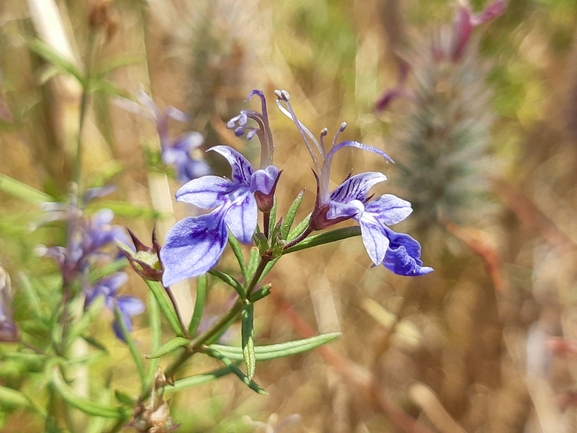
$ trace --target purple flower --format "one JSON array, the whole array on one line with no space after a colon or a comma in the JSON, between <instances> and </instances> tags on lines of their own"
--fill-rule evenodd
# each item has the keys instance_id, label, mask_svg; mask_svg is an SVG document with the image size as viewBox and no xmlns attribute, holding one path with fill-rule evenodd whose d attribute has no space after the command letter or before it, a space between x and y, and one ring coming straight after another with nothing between
<instances>
[{"instance_id":1,"label":"purple flower","mask_svg":"<svg viewBox=\"0 0 577 433\"><path fill-rule=\"evenodd\" d=\"M290 97L286 91L277 91L277 103L282 112L294 121L304 140L315 164L315 174L317 181L317 197L315 207L311 215L309 225L309 230L320 230L351 218L359 222L363 242L369 256L375 265L382 264L395 273L407 276L418 276L431 272L432 268L422 266L420 246L418 242L406 234L400 234L393 231L388 227L405 219L412 211L410 203L393 195L387 194L372 200L368 195L370 189L375 185L386 180L386 175L376 172L366 172L348 178L330 193L329 188L330 168L334 154L342 148L352 147L373 152L392 162L391 158L381 150L355 141L348 141L337 143L338 136L346 127L346 123L341 124L328 151L324 141L328 133L326 129L322 131L319 140L298 120L289 102Z\"/></svg>"},{"instance_id":2,"label":"purple flower","mask_svg":"<svg viewBox=\"0 0 577 433\"><path fill-rule=\"evenodd\" d=\"M200 275L211 269L217 262L222 254L228 238L227 227L240 242L250 245L257 225L258 213L258 204L254 194L260 193L266 196L273 195L280 174L278 168L272 165L255 171L247 159L235 150L227 146L216 146L209 149L223 155L231 165L232 171L231 180L215 176L206 176L189 182L176 192L176 200L192 204L203 209L213 209L209 214L186 218L175 224L167 234L166 241L160 252L161 261L164 267L163 284L168 286L184 279Z\"/></svg>"},{"instance_id":3,"label":"purple flower","mask_svg":"<svg viewBox=\"0 0 577 433\"><path fill-rule=\"evenodd\" d=\"M122 227L111 224L115 214L109 209L101 209L90 217L85 216L83 210L75 203L46 203L45 208L47 214L43 219L41 224L51 221L61 220L68 224L68 234L67 245L39 249L41 254L55 258L58 262L65 286L69 284L76 278L81 275L96 258L106 256L105 249L110 246L114 246L117 240L123 243L128 243L128 238ZM104 188L89 190L85 193L86 200L83 204L84 207L88 200L99 195L99 191L104 191Z\"/></svg>"},{"instance_id":4,"label":"purple flower","mask_svg":"<svg viewBox=\"0 0 577 433\"><path fill-rule=\"evenodd\" d=\"M105 300L105 306L113 312L115 308L118 308L124 325L130 333L133 329L131 317L139 314L144 311L144 304L137 298L133 296L118 296L118 290L128 281L128 275L123 272L118 272L103 278L97 281L92 288L85 289L86 296L85 301L85 308L89 306L97 297L104 296ZM118 339L124 340L120 325L115 321L113 324L113 329Z\"/></svg>"},{"instance_id":5,"label":"purple flower","mask_svg":"<svg viewBox=\"0 0 577 433\"><path fill-rule=\"evenodd\" d=\"M12 302L13 298L12 294L12 290L9 277L4 268L0 266L0 342L16 342L19 340L20 336L18 328L13 318L12 309Z\"/></svg>"},{"instance_id":6,"label":"purple flower","mask_svg":"<svg viewBox=\"0 0 577 433\"><path fill-rule=\"evenodd\" d=\"M204 142L204 137L198 132L188 132L171 139L169 133L169 118L185 123L190 120L188 115L172 106L166 107L164 111L160 110L149 95L142 91L138 91L136 97L140 105L128 100L122 100L119 104L128 110L155 120L161 146L161 157L164 164L174 167L178 180L183 184L191 180L207 175L212 172L211 168L201 156L195 154Z\"/></svg>"}]
</instances>

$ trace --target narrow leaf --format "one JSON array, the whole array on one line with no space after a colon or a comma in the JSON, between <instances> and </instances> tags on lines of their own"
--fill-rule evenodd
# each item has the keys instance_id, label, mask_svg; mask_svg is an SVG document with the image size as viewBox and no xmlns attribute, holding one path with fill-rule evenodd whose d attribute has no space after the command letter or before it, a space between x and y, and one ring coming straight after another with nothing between
<instances>
[{"instance_id":1,"label":"narrow leaf","mask_svg":"<svg viewBox=\"0 0 577 433\"><path fill-rule=\"evenodd\" d=\"M195 336L198 330L204 311L204 307L205 307L208 288L208 279L206 273L197 278L197 283L196 298L193 313L188 329L189 335L193 337Z\"/></svg>"},{"instance_id":2,"label":"narrow leaf","mask_svg":"<svg viewBox=\"0 0 577 433\"><path fill-rule=\"evenodd\" d=\"M272 232L272 226L273 228L276 224L276 219L278 202L277 201L276 194L273 198L273 206L270 212L270 217L269 215L271 230Z\"/></svg>"},{"instance_id":3,"label":"narrow leaf","mask_svg":"<svg viewBox=\"0 0 577 433\"><path fill-rule=\"evenodd\" d=\"M98 296L90 305L84 312L81 318L75 323L70 327L70 331L67 335L67 346L73 343L76 338L85 334L88 328L92 322L97 316L103 308L105 301L105 296Z\"/></svg>"},{"instance_id":4,"label":"narrow leaf","mask_svg":"<svg viewBox=\"0 0 577 433\"><path fill-rule=\"evenodd\" d=\"M329 333L305 339L298 340L277 344L261 346L254 346L256 361L265 361L297 354L312 350L337 338L341 333ZM209 348L214 349L231 360L244 360L243 351L241 347L228 346L213 344Z\"/></svg>"},{"instance_id":5,"label":"narrow leaf","mask_svg":"<svg viewBox=\"0 0 577 433\"><path fill-rule=\"evenodd\" d=\"M229 367L233 374L237 375L241 381L251 389L256 392L263 395L269 394L261 387L255 382L249 379L247 375L244 374L240 368L227 357L215 350L210 347L202 351L212 357L220 360L225 366Z\"/></svg>"},{"instance_id":6,"label":"narrow leaf","mask_svg":"<svg viewBox=\"0 0 577 433\"><path fill-rule=\"evenodd\" d=\"M257 290L250 294L248 298L251 303L254 303L261 299L262 299L270 294L271 284L269 283Z\"/></svg>"},{"instance_id":7,"label":"narrow leaf","mask_svg":"<svg viewBox=\"0 0 577 433\"><path fill-rule=\"evenodd\" d=\"M108 61L101 67L95 72L95 76L103 77L116 69L123 67L134 65L140 63L142 63L146 60L141 56L122 56Z\"/></svg>"},{"instance_id":8,"label":"narrow leaf","mask_svg":"<svg viewBox=\"0 0 577 433\"><path fill-rule=\"evenodd\" d=\"M144 388L146 384L145 370L143 360L139 349L135 341L130 332L126 327L121 313L116 304L115 303L114 310L115 322L119 327L125 342L128 345L129 351L134 361L136 368L141 384L142 388Z\"/></svg>"},{"instance_id":9,"label":"narrow leaf","mask_svg":"<svg viewBox=\"0 0 577 433\"><path fill-rule=\"evenodd\" d=\"M246 299L246 288L237 280L233 277L226 273L215 269L213 269L208 272L212 275L218 278L230 286L234 288L242 299Z\"/></svg>"},{"instance_id":10,"label":"narrow leaf","mask_svg":"<svg viewBox=\"0 0 577 433\"><path fill-rule=\"evenodd\" d=\"M245 260L241 245L239 241L229 232L228 241L240 267L243 278L245 282L248 281L247 266L246 268Z\"/></svg>"},{"instance_id":11,"label":"narrow leaf","mask_svg":"<svg viewBox=\"0 0 577 433\"><path fill-rule=\"evenodd\" d=\"M244 304L241 314L241 326L242 344L243 358L246 365L248 378L252 379L255 373L256 367L256 361L254 343L254 306L252 303Z\"/></svg>"},{"instance_id":12,"label":"narrow leaf","mask_svg":"<svg viewBox=\"0 0 577 433\"><path fill-rule=\"evenodd\" d=\"M357 226L352 226L339 229L309 237L290 248L284 251L284 255L290 253L333 242L339 241L344 239L361 235L361 229Z\"/></svg>"},{"instance_id":13,"label":"narrow leaf","mask_svg":"<svg viewBox=\"0 0 577 433\"><path fill-rule=\"evenodd\" d=\"M152 359L161 357L189 344L191 342L187 338L179 337L175 337L170 340L159 348L151 353L150 355L146 355L146 358L150 358Z\"/></svg>"},{"instance_id":14,"label":"narrow leaf","mask_svg":"<svg viewBox=\"0 0 577 433\"><path fill-rule=\"evenodd\" d=\"M115 419L127 417L130 413L130 408L119 407L115 407L99 403L93 402L83 397L79 396L65 383L60 374L58 367L53 367L52 382L56 391L62 396L62 398L72 406L87 414L102 417Z\"/></svg>"},{"instance_id":15,"label":"narrow leaf","mask_svg":"<svg viewBox=\"0 0 577 433\"><path fill-rule=\"evenodd\" d=\"M62 73L67 73L77 79L80 84L84 87L85 81L83 74L71 61L65 58L59 53L54 50L51 46L38 39L33 39L28 41L28 47L37 54L42 57L56 68Z\"/></svg>"},{"instance_id":16,"label":"narrow leaf","mask_svg":"<svg viewBox=\"0 0 577 433\"><path fill-rule=\"evenodd\" d=\"M159 306L162 313L177 336L184 337L185 335L184 331L182 330L180 322L172 304L163 286L158 282L148 280L144 280L152 292Z\"/></svg>"},{"instance_id":17,"label":"narrow leaf","mask_svg":"<svg viewBox=\"0 0 577 433\"><path fill-rule=\"evenodd\" d=\"M305 190L303 189L297 196L291 205L282 224L281 229L282 238L286 240L291 228L295 218L298 210L302 202L304 195Z\"/></svg>"},{"instance_id":18,"label":"narrow leaf","mask_svg":"<svg viewBox=\"0 0 577 433\"><path fill-rule=\"evenodd\" d=\"M248 266L248 278L246 281L248 282L252 277L257 268L260 261L260 256L259 252L257 248L253 247L250 251L249 261Z\"/></svg>"},{"instance_id":19,"label":"narrow leaf","mask_svg":"<svg viewBox=\"0 0 577 433\"><path fill-rule=\"evenodd\" d=\"M292 230L290 232L286 240L290 241L296 238L305 231L309 224L310 217L310 213Z\"/></svg>"},{"instance_id":20,"label":"narrow leaf","mask_svg":"<svg viewBox=\"0 0 577 433\"><path fill-rule=\"evenodd\" d=\"M0 173L0 191L4 192L20 199L33 203L43 203L53 201L53 197L30 186L6 175Z\"/></svg>"},{"instance_id":21,"label":"narrow leaf","mask_svg":"<svg viewBox=\"0 0 577 433\"><path fill-rule=\"evenodd\" d=\"M35 404L26 396L20 391L9 388L0 385L0 407L4 410L24 409L28 410L32 409L42 415L46 415L44 409L40 407Z\"/></svg>"},{"instance_id":22,"label":"narrow leaf","mask_svg":"<svg viewBox=\"0 0 577 433\"><path fill-rule=\"evenodd\" d=\"M139 206L130 203L110 200L101 200L89 205L87 209L90 211L106 208L111 209L115 215L130 218L144 218L154 220L163 218L166 214L163 213L151 207Z\"/></svg>"},{"instance_id":23,"label":"narrow leaf","mask_svg":"<svg viewBox=\"0 0 577 433\"><path fill-rule=\"evenodd\" d=\"M179 392L185 389L208 383L232 373L231 368L227 366L217 370L207 373L188 377L180 379L175 381L173 385L166 386L163 390L167 393L174 393Z\"/></svg>"}]
</instances>

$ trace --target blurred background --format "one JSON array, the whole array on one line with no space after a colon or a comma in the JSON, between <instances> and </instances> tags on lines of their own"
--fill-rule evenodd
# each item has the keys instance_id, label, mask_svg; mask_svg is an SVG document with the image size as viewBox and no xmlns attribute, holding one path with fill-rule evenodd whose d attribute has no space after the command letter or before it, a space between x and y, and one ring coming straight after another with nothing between
<instances>
[{"instance_id":1,"label":"blurred background","mask_svg":"<svg viewBox=\"0 0 577 433\"><path fill-rule=\"evenodd\" d=\"M90 95L83 127L83 186L88 187L111 182L119 186L106 205L116 211L117 221L147 241L156 219L162 236L172 222L192 212L184 205L171 203L179 183L154 164L159 144L153 121L125 109L118 101L144 89L161 108L172 105L191 115L190 123L170 123L171 134L193 130L207 137L199 152L219 143L231 144L258 165L259 142L236 138L225 123L242 109L258 109L257 101L243 102L251 89L262 89L269 100L269 111L276 147L275 164L284 170L277 191L281 214L305 187L301 219L313 208L315 187L311 161L297 130L274 106L274 89L286 89L299 118L317 135L324 126L333 134L343 120L349 125L343 136L385 150L397 164L386 164L374 154L352 149L338 153L331 176L335 186L351 172L383 171L389 180L375 188L375 193L393 193L413 203L414 213L394 230L411 234L421 242L424 262L436 272L416 279L398 277L382 267L372 267L359 237L284 257L268 277L274 293L257 306L257 344L270 344L325 332L342 331L340 340L312 353L260 364L255 378L270 394L256 395L231 376L171 398L172 416L186 432L255 432L248 418L277 425L280 432L570 432L576 430L577 302L577 187L577 3L573 0L509 0L503 14L475 27L460 52L454 49L460 40L453 23L458 3L447 0L313 0L302 1L164 0L0 1L0 172L57 197L65 197L72 174L82 90L71 74L58 74L32 41L41 39L75 67L103 78ZM23 272L40 280L56 266L34 255L34 245L62 242L56 229L29 230L41 213L36 206L0 193L0 261L13 278ZM110 356L91 368L91 374L107 376L116 388L129 392L135 385L127 350L104 323L92 333L109 334ZM18 413L8 416L3 432L39 431L41 424ZM208 308L211 315L223 312L231 293L218 285L211 290ZM194 301L194 284L178 288L184 316ZM6 363L0 365L0 383L16 383L20 373ZM135 338L147 347L146 313L135 320ZM126 291L144 299L146 287L134 274ZM206 158L217 174L227 175L227 165L211 153ZM26 318L27 310L16 295L16 316ZM191 374L215 367L208 362L190 367ZM470 5L479 14L488 4L477 0ZM234 259L225 255L219 266L232 266Z\"/></svg>"}]
</instances>

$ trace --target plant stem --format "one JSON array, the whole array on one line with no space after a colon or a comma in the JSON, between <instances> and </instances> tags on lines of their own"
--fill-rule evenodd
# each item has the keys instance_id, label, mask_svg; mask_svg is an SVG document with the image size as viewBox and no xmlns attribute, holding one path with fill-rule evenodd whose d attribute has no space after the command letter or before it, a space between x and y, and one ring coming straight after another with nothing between
<instances>
[{"instance_id":1,"label":"plant stem","mask_svg":"<svg viewBox=\"0 0 577 433\"><path fill-rule=\"evenodd\" d=\"M91 82L92 68L95 52L96 33L94 30L90 30L88 37L88 56L86 66L84 81L82 84L83 89L81 99L79 117L79 122L76 147L75 163L73 169L72 182L80 185L82 158L82 134L86 116L92 84ZM80 187L76 190L80 192Z\"/></svg>"},{"instance_id":2,"label":"plant stem","mask_svg":"<svg viewBox=\"0 0 577 433\"><path fill-rule=\"evenodd\" d=\"M164 374L167 378L171 378L177 373L181 366L209 340L223 331L226 326L240 313L245 302L239 297L229 311L224 314L207 330L195 338L187 345L182 353L164 370ZM251 293L258 283L267 265L272 259L268 256L262 256L260 262L247 288L247 295ZM152 388L148 387L142 391L141 400L146 399L150 394Z\"/></svg>"}]
</instances>

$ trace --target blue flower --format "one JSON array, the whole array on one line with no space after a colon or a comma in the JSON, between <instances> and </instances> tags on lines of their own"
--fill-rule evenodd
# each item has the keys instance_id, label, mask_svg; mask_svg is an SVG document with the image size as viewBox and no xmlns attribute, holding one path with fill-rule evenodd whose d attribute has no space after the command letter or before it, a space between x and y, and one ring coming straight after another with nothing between
<instances>
[{"instance_id":1,"label":"blue flower","mask_svg":"<svg viewBox=\"0 0 577 433\"><path fill-rule=\"evenodd\" d=\"M136 97L140 104L127 100L116 101L123 107L130 111L152 119L155 121L161 147L161 157L164 164L174 167L178 181L183 184L189 181L213 173L210 167L200 154L196 155L200 146L204 143L204 136L198 132L188 132L180 135L175 138L171 138L169 132L169 118L185 123L190 120L188 115L171 105L162 110L155 104L151 97L143 91L138 91Z\"/></svg>"},{"instance_id":2,"label":"blue flower","mask_svg":"<svg viewBox=\"0 0 577 433\"><path fill-rule=\"evenodd\" d=\"M99 280L95 283L93 287L89 289L85 289L86 296L85 301L85 308L89 306L98 296L105 296L105 306L113 312L115 308L118 308L124 325L129 332L133 331L132 321L132 317L141 313L144 311L144 304L137 298L133 296L118 296L118 290L128 281L128 275L123 272L119 272L110 275ZM118 339L124 340L120 325L115 321L113 324L113 329Z\"/></svg>"},{"instance_id":3,"label":"blue flower","mask_svg":"<svg viewBox=\"0 0 577 433\"><path fill-rule=\"evenodd\" d=\"M227 241L227 227L240 242L250 244L257 226L259 203L255 195L260 194L266 197L273 196L280 173L277 167L271 165L263 169L255 170L246 158L235 150L227 146L214 146L210 150L219 153L227 159L232 169L231 180L215 176L207 176L191 181L179 189L176 194L177 200L195 205L200 208L212 210L209 214L186 218L175 224L167 234L166 241L160 252L161 261L164 267L163 284L168 286L184 279L200 275L211 269L217 262L222 254Z\"/></svg>"},{"instance_id":4,"label":"blue flower","mask_svg":"<svg viewBox=\"0 0 577 433\"><path fill-rule=\"evenodd\" d=\"M176 199L212 211L204 215L185 218L173 226L167 234L165 244L161 249L160 256L164 270L163 283L166 287L179 281L206 273L217 263L224 250L228 237L228 230L241 242L247 244L252 243L258 220L258 210L265 213L270 212L280 172L273 164L274 145L269 125L265 99L262 92L255 90L248 95L247 101L256 95L261 99L262 113L251 110L244 110L228 122L227 126L235 131L236 136L246 135L249 140L256 135L259 139L262 151L261 155L260 168L256 170L244 156L230 147L222 145L212 147L209 151L214 151L225 157L231 166L231 179L214 176L206 176L192 180L179 189L176 194ZM248 124L249 118L256 123L255 127Z\"/></svg>"},{"instance_id":5,"label":"blue flower","mask_svg":"<svg viewBox=\"0 0 577 433\"><path fill-rule=\"evenodd\" d=\"M363 242L369 256L375 265L382 264L394 273L407 276L415 276L427 274L434 269L422 266L420 244L408 235L396 233L388 227L405 219L412 211L410 203L393 195L386 194L372 200L368 195L370 189L375 185L386 180L386 175L376 172L366 172L348 178L330 193L329 189L330 169L333 157L336 152L346 147L352 147L372 152L381 156L387 161L393 162L388 155L379 149L354 141L337 142L338 136L346 129L346 123L341 124L328 151L324 141L329 132L323 128L318 141L296 116L289 102L290 97L286 91L277 91L277 104L283 113L294 121L313 159L317 184L317 197L314 209L310 217L309 231L324 229L345 220L354 219L359 223Z\"/></svg>"}]
</instances>

